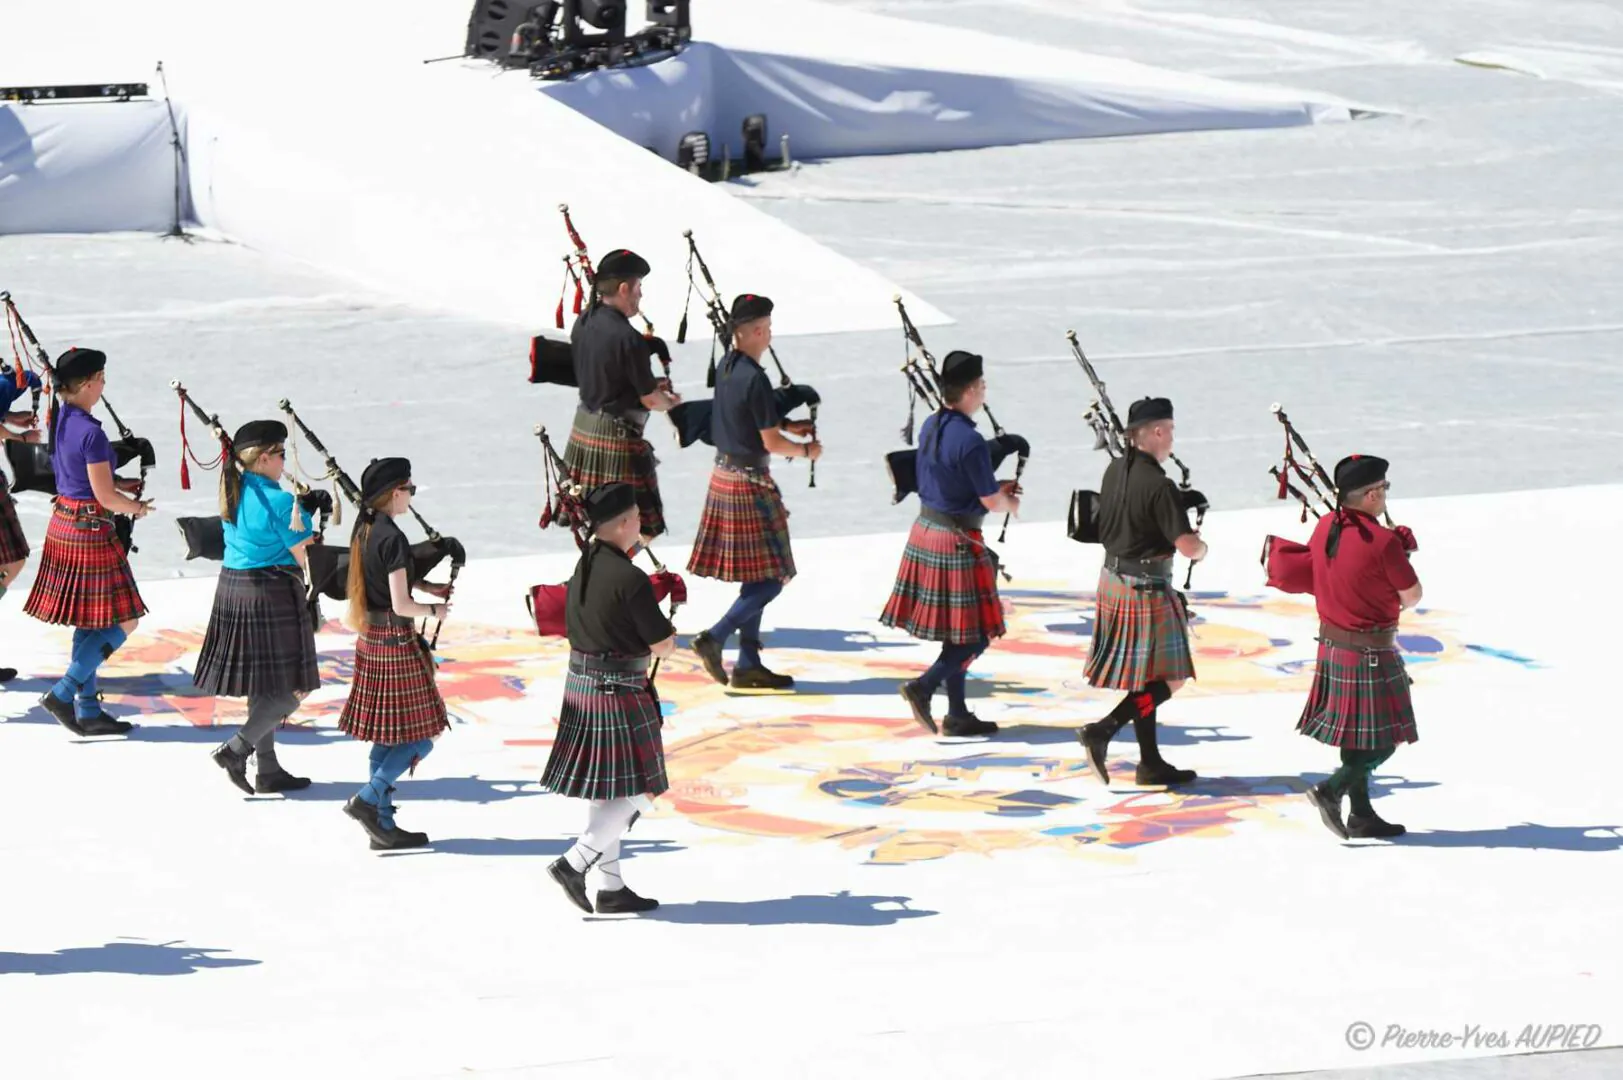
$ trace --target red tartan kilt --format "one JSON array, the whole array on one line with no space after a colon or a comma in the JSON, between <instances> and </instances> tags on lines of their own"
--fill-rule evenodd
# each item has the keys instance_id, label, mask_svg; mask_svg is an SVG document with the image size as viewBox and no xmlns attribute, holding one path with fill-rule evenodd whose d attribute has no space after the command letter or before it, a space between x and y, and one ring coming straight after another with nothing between
<instances>
[{"instance_id":1,"label":"red tartan kilt","mask_svg":"<svg viewBox=\"0 0 1623 1080\"><path fill-rule=\"evenodd\" d=\"M49 522L39 566L25 609L27 614L46 623L99 630L139 618L148 613L125 554L116 537L115 527L111 519L74 518L76 510L100 506L93 500L76 500L58 496Z\"/></svg>"},{"instance_id":2,"label":"red tartan kilt","mask_svg":"<svg viewBox=\"0 0 1623 1080\"><path fill-rule=\"evenodd\" d=\"M1320 642L1313 685L1296 730L1330 746L1356 750L1384 750L1404 742L1417 742L1417 730L1410 692L1410 679L1400 653L1395 650L1379 650L1372 653Z\"/></svg>"},{"instance_id":3,"label":"red tartan kilt","mask_svg":"<svg viewBox=\"0 0 1623 1080\"><path fill-rule=\"evenodd\" d=\"M22 561L28 557L31 550L21 524L13 497L10 493L4 476L0 474L0 566Z\"/></svg>"},{"instance_id":4,"label":"red tartan kilt","mask_svg":"<svg viewBox=\"0 0 1623 1080\"><path fill-rule=\"evenodd\" d=\"M882 624L901 629L920 640L964 644L1002 637L1007 630L996 581L996 571L979 530L964 530L974 542L972 546L949 527L919 517L912 526L892 591L880 618Z\"/></svg>"},{"instance_id":5,"label":"red tartan kilt","mask_svg":"<svg viewBox=\"0 0 1623 1080\"><path fill-rule=\"evenodd\" d=\"M353 683L339 720L338 728L355 739L386 745L400 745L434 737L449 728L446 706L436 686L431 661L420 642L415 627L408 622L402 625L368 624L356 644Z\"/></svg>"},{"instance_id":6,"label":"red tartan kilt","mask_svg":"<svg viewBox=\"0 0 1623 1080\"><path fill-rule=\"evenodd\" d=\"M1086 668L1087 679L1096 688L1136 691L1157 680L1172 681L1192 679L1195 674L1184 602L1169 583L1147 588L1135 587L1134 579L1123 577L1108 569L1101 569L1096 601L1095 623Z\"/></svg>"},{"instance_id":7,"label":"red tartan kilt","mask_svg":"<svg viewBox=\"0 0 1623 1080\"><path fill-rule=\"evenodd\" d=\"M588 490L609 482L625 482L633 487L640 514L642 534L657 537L666 531L662 498L658 489L655 457L652 445L621 420L605 414L594 414L578 407L572 430L564 452L564 459L575 480Z\"/></svg>"},{"instance_id":8,"label":"red tartan kilt","mask_svg":"<svg viewBox=\"0 0 1623 1080\"><path fill-rule=\"evenodd\" d=\"M713 470L688 568L695 575L729 582L746 583L771 580L787 582L797 574L788 531L788 514L777 486L769 475L754 475L742 470L718 466Z\"/></svg>"}]
</instances>

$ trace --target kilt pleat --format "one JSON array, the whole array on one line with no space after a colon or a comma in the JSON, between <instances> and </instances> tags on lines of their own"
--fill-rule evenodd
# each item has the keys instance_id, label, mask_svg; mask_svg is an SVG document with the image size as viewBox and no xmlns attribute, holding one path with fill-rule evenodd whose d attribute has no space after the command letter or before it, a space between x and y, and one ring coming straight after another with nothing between
<instances>
[{"instance_id":1,"label":"kilt pleat","mask_svg":"<svg viewBox=\"0 0 1623 1080\"><path fill-rule=\"evenodd\" d=\"M658 796L668 789L660 727L662 723L659 706L646 689L646 679L640 676L587 674L571 668L567 675L557 735L540 783L543 788L568 797L587 799L612 799L640 795Z\"/></svg>"},{"instance_id":2,"label":"kilt pleat","mask_svg":"<svg viewBox=\"0 0 1623 1080\"><path fill-rule=\"evenodd\" d=\"M788 526L788 513L777 485L769 474L719 465L713 469L688 569L694 575L728 582L743 583L772 580L788 583L796 573Z\"/></svg>"},{"instance_id":3,"label":"kilt pleat","mask_svg":"<svg viewBox=\"0 0 1623 1080\"><path fill-rule=\"evenodd\" d=\"M1354 750L1381 750L1418 739L1408 676L1402 657L1396 650L1385 649L1368 652L1320 641L1313 684L1296 730L1327 745Z\"/></svg>"},{"instance_id":4,"label":"kilt pleat","mask_svg":"<svg viewBox=\"0 0 1623 1080\"><path fill-rule=\"evenodd\" d=\"M971 544L947 526L919 517L912 526L891 594L879 619L884 625L899 628L918 639L962 645L1000 637L1007 631L996 580L996 570L979 530L965 530Z\"/></svg>"},{"instance_id":5,"label":"kilt pleat","mask_svg":"<svg viewBox=\"0 0 1623 1080\"><path fill-rule=\"evenodd\" d=\"M1139 586L1136 580L1102 567L1098 586L1095 623L1086 668L1089 684L1097 688L1137 691L1154 681L1188 680L1195 677L1186 612L1183 602L1169 583Z\"/></svg>"},{"instance_id":6,"label":"kilt pleat","mask_svg":"<svg viewBox=\"0 0 1623 1080\"><path fill-rule=\"evenodd\" d=\"M657 461L651 444L625 422L610 415L578 408L564 455L565 462L579 482L588 490L609 482L625 482L633 487L641 515L642 533L651 536L662 535L666 530L662 499L658 489L656 470Z\"/></svg>"},{"instance_id":7,"label":"kilt pleat","mask_svg":"<svg viewBox=\"0 0 1623 1080\"><path fill-rule=\"evenodd\" d=\"M210 618L194 674L194 686L213 696L242 697L312 691L320 687L314 634L301 573L294 568L221 570Z\"/></svg>"},{"instance_id":8,"label":"kilt pleat","mask_svg":"<svg viewBox=\"0 0 1623 1080\"><path fill-rule=\"evenodd\" d=\"M87 518L75 516L78 510L99 507L93 500L74 500L59 496L49 522L38 569L25 609L27 614L46 623L88 629L102 629L144 616L147 612L123 548L118 542L114 524L108 517Z\"/></svg>"},{"instance_id":9,"label":"kilt pleat","mask_svg":"<svg viewBox=\"0 0 1623 1080\"><path fill-rule=\"evenodd\" d=\"M446 707L436 685L431 661L412 624L367 625L356 644L353 682L339 719L338 729L359 740L387 745L397 745L432 738L449 727Z\"/></svg>"},{"instance_id":10,"label":"kilt pleat","mask_svg":"<svg viewBox=\"0 0 1623 1080\"><path fill-rule=\"evenodd\" d=\"M0 474L0 566L24 560L29 556L31 549L21 524L14 499L10 493L4 476Z\"/></svg>"}]
</instances>

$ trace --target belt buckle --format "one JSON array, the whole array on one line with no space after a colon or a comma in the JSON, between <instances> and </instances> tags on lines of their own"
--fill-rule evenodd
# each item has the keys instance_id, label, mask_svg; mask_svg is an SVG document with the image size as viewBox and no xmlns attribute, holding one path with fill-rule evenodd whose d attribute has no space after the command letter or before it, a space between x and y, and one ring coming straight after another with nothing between
<instances>
[{"instance_id":1,"label":"belt buckle","mask_svg":"<svg viewBox=\"0 0 1623 1080\"><path fill-rule=\"evenodd\" d=\"M1368 666L1373 670L1379 668L1379 654L1378 650L1371 649L1367 650L1368 662Z\"/></svg>"}]
</instances>

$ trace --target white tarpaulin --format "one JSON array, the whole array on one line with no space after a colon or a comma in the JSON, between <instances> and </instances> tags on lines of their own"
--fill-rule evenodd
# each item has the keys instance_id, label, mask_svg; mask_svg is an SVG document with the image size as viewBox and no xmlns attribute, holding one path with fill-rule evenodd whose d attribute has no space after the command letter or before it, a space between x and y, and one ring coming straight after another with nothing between
<instances>
[{"instance_id":1,"label":"white tarpaulin","mask_svg":"<svg viewBox=\"0 0 1623 1080\"><path fill-rule=\"evenodd\" d=\"M169 115L162 101L94 102L78 104L0 104L0 233L163 231L173 225L176 176ZM177 111L177 119L184 133L184 116Z\"/></svg>"}]
</instances>

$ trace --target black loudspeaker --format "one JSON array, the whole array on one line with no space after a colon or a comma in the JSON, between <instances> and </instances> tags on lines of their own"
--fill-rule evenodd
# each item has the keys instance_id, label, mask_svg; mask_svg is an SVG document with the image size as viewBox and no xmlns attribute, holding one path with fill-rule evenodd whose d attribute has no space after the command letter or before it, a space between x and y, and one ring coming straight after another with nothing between
<instances>
[{"instance_id":1,"label":"black loudspeaker","mask_svg":"<svg viewBox=\"0 0 1623 1080\"><path fill-rule=\"evenodd\" d=\"M566 0L563 19L564 45L571 47L620 44L626 40L626 5L624 0ZM587 28L595 29L598 33L590 33Z\"/></svg>"},{"instance_id":2,"label":"black loudspeaker","mask_svg":"<svg viewBox=\"0 0 1623 1080\"><path fill-rule=\"evenodd\" d=\"M466 56L500 62L509 55L514 32L526 19L529 9L534 5L528 0L476 0L469 20L465 52Z\"/></svg>"},{"instance_id":3,"label":"black loudspeaker","mask_svg":"<svg viewBox=\"0 0 1623 1080\"><path fill-rule=\"evenodd\" d=\"M691 33L690 0L646 0L647 21L650 25L676 30L681 40L687 40Z\"/></svg>"}]
</instances>

